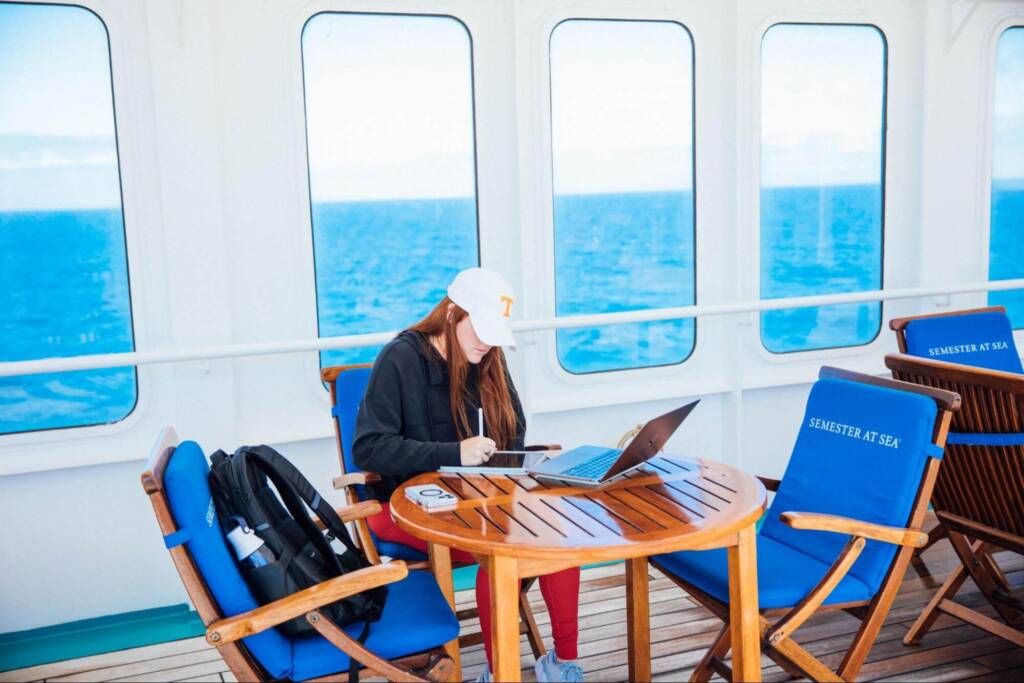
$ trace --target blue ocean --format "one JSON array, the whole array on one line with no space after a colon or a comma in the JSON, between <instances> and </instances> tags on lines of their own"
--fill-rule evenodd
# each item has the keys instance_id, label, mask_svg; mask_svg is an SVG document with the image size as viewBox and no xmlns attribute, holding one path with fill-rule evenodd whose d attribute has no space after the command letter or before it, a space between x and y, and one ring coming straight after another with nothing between
<instances>
[{"instance_id":1,"label":"blue ocean","mask_svg":"<svg viewBox=\"0 0 1024 683\"><path fill-rule=\"evenodd\" d=\"M0 213L0 361L18 361L54 356L64 357L94 353L128 352L134 350L123 224L120 210L73 211ZM114 422L124 418L135 406L137 396L136 371L131 367L77 372L0 378L0 433Z\"/></svg>"},{"instance_id":2,"label":"blue ocean","mask_svg":"<svg viewBox=\"0 0 1024 683\"><path fill-rule=\"evenodd\" d=\"M0 361L133 350L131 312L121 213L116 210L0 213ZM316 203L313 213L319 335L328 336L398 329L415 321L443 296L446 285L460 269L478 264L477 212L471 199ZM555 198L556 310L561 315L689 305L695 302L693 200L689 192L563 195ZM867 185L766 189L762 192L761 291L768 298L874 289L881 287L880 187ZM0 433L114 422L131 412L138 396L134 369L122 368L0 379ZM568 372L584 373L681 363L697 344L694 321L685 320L558 331L558 360ZM867 343L880 332L881 308L877 303L765 312L761 318L762 343L777 353ZM1024 181L994 187L991 278L1024 276L1024 242L1016 236L1024 210ZM372 361L377 348L323 352L323 364ZM991 302L1011 305L1016 325L1024 325L1024 292L992 293Z\"/></svg>"}]
</instances>

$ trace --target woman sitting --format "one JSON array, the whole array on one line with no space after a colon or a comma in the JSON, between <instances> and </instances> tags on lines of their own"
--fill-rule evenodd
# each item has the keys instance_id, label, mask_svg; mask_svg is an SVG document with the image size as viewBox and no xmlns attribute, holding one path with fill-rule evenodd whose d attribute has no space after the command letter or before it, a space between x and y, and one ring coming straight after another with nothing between
<instances>
[{"instance_id":1,"label":"woman sitting","mask_svg":"<svg viewBox=\"0 0 1024 683\"><path fill-rule=\"evenodd\" d=\"M383 511L367 520L376 537L427 552L427 543L399 529L392 519L388 502L395 489L409 478L446 466L476 466L486 462L496 450L522 450L526 426L522 407L505 362L502 346L514 347L515 341L508 323L514 299L511 287L499 273L474 267L458 274L445 296L425 318L389 342L377 357L358 416L353 452L357 466L381 474L381 480L370 488L372 497L382 504ZM540 588L550 614L555 648L534 665L538 681L583 681L582 670L577 663L579 571L578 567L539 577ZM477 575L476 595L488 663L492 662L489 580L483 567ZM486 435L474 434L470 420L482 408ZM466 563L475 562L470 553L453 548L453 560ZM490 668L477 680L490 681Z\"/></svg>"}]
</instances>

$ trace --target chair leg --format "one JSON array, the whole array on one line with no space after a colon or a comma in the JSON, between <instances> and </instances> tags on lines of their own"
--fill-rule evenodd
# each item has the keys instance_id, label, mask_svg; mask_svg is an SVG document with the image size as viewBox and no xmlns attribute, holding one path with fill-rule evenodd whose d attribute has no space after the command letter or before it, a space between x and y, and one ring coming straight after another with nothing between
<instances>
[{"instance_id":1,"label":"chair leg","mask_svg":"<svg viewBox=\"0 0 1024 683\"><path fill-rule=\"evenodd\" d=\"M993 558L992 553L997 549L985 543L979 551L979 556L982 562L984 562L993 579L996 583L999 589L1008 592L1011 588L1007 578Z\"/></svg>"},{"instance_id":2,"label":"chair leg","mask_svg":"<svg viewBox=\"0 0 1024 683\"><path fill-rule=\"evenodd\" d=\"M790 664L784 669L792 675L791 666L805 673L803 674L812 680L838 682L846 680L853 680L853 678L847 679L829 669L810 653L791 638L786 638L772 645L772 649L787 660Z\"/></svg>"},{"instance_id":3,"label":"chair leg","mask_svg":"<svg viewBox=\"0 0 1024 683\"><path fill-rule=\"evenodd\" d=\"M533 578L523 582L523 587L520 592L519 597L519 608L521 620L525 624L527 636L529 642L535 658L539 659L546 654L546 650L528 599L527 593L534 580Z\"/></svg>"},{"instance_id":4,"label":"chair leg","mask_svg":"<svg viewBox=\"0 0 1024 683\"><path fill-rule=\"evenodd\" d=\"M943 600L954 596L968 577L965 567L962 563L953 570L913 624L903 640L904 645L916 645L930 629L941 614L940 605Z\"/></svg>"},{"instance_id":5,"label":"chair leg","mask_svg":"<svg viewBox=\"0 0 1024 683\"><path fill-rule=\"evenodd\" d=\"M765 645L763 649L764 654L773 661L789 675L789 680L797 680L805 677L808 675L787 658L769 645Z\"/></svg>"},{"instance_id":6,"label":"chair leg","mask_svg":"<svg viewBox=\"0 0 1024 683\"><path fill-rule=\"evenodd\" d=\"M838 670L839 679L850 681L855 680L886 618L901 585L913 552L910 547L904 547L899 550L879 591L869 605L867 615L857 632L849 649L843 659Z\"/></svg>"},{"instance_id":7,"label":"chair leg","mask_svg":"<svg viewBox=\"0 0 1024 683\"><path fill-rule=\"evenodd\" d=\"M923 546L915 551L915 555L919 555L938 542L947 536L945 527L939 524L928 532L928 542Z\"/></svg>"},{"instance_id":8,"label":"chair leg","mask_svg":"<svg viewBox=\"0 0 1024 683\"><path fill-rule=\"evenodd\" d=\"M911 562L911 566L920 578L927 578L932 575L927 568L921 555L927 550L947 536L945 527L940 523L931 529L928 533L928 541L923 547L917 548L914 552Z\"/></svg>"},{"instance_id":9,"label":"chair leg","mask_svg":"<svg viewBox=\"0 0 1024 683\"><path fill-rule=\"evenodd\" d=\"M949 536L954 548L970 576L988 601L1000 616L1008 623L1015 623L1020 613L1016 610L992 596L1001 588L998 581L992 574L988 563L984 562L983 555L977 551L983 551L984 546L980 544L973 546L965 535L958 532L950 531Z\"/></svg>"},{"instance_id":10,"label":"chair leg","mask_svg":"<svg viewBox=\"0 0 1024 683\"><path fill-rule=\"evenodd\" d=\"M690 683L707 683L715 672L714 664L715 660L721 660L729 652L731 644L731 626L727 621L713 643L692 673L689 679Z\"/></svg>"}]
</instances>

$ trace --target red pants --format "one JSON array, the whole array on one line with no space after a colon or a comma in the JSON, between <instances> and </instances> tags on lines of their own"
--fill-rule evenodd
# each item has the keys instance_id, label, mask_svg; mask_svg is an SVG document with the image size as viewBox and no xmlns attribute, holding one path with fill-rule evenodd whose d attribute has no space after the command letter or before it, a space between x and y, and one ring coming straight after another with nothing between
<instances>
[{"instance_id":1,"label":"red pants","mask_svg":"<svg viewBox=\"0 0 1024 683\"><path fill-rule=\"evenodd\" d=\"M560 660L573 660L577 659L578 623L578 601L580 581L580 569L573 568L539 577L540 588L550 616L556 655ZM391 518L389 504L382 502L382 512L367 519L370 528L379 539L402 544L428 553L428 543L409 534L398 527ZM476 586L476 597L488 663L492 662L490 598L489 578L485 569L481 567L478 572ZM455 563L476 563L471 553L453 548L451 554Z\"/></svg>"}]
</instances>

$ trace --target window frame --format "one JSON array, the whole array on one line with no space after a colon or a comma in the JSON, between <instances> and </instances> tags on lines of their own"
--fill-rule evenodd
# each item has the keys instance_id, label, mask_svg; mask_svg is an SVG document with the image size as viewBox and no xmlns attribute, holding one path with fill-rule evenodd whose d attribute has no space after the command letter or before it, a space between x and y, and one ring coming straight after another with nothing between
<instances>
[{"instance_id":1,"label":"window frame","mask_svg":"<svg viewBox=\"0 0 1024 683\"><path fill-rule=\"evenodd\" d=\"M3 0L2 5L64 8L82 10L93 16L102 28L106 46L107 79L111 105L111 118L117 175L117 190L119 206L127 291L128 321L131 347L129 351L118 353L136 352L138 348L138 336L132 273L127 213L125 199L121 139L118 122L118 110L115 80L113 48L109 26L98 11L79 2L44 2L17 0ZM35 439L42 435L52 434L84 429L106 433L114 425L124 425L128 429L135 420L130 420L137 412L142 402L141 371L139 366L130 366L132 371L133 400L127 412L116 420L97 422L85 422L62 426L38 428L13 432L0 432L0 443L15 439Z\"/></svg>"},{"instance_id":2,"label":"window frame","mask_svg":"<svg viewBox=\"0 0 1024 683\"><path fill-rule=\"evenodd\" d=\"M551 255L549 275L551 283L551 314L553 318L564 317L557 314L558 289L558 278L555 252L557 241L557 225L555 219L555 195L554 183L555 155L553 135L553 62L551 58L551 44L556 30L565 23L596 21L611 23L666 23L678 25L689 39L690 66L690 128L691 140L689 165L691 174L690 207L693 253L691 277L694 295L693 306L699 303L698 253L697 168L697 64L696 43L692 30L678 18L660 18L595 16L582 13L578 16L566 16L556 21L547 32L547 129L550 140L547 155L551 181L545 187L549 195L545 198L549 212L550 230L548 234L549 242L545 245ZM620 378L623 373L650 371L681 366L693 357L698 348L699 318L685 318L693 323L693 342L687 353L678 361L650 365L625 367L591 371L572 371L563 364L558 352L557 331L552 331L553 360L560 375L576 377L591 377L603 375Z\"/></svg>"},{"instance_id":3,"label":"window frame","mask_svg":"<svg viewBox=\"0 0 1024 683\"><path fill-rule=\"evenodd\" d=\"M465 22L454 14L439 13L389 11L364 11L324 9L310 14L302 24L299 36L300 85L302 93L303 137L308 217L308 229L311 247L310 255L313 278L313 305L317 338L330 338L323 336L320 309L319 285L316 268L316 239L314 221L314 202L312 194L312 168L310 150L307 89L306 84L306 57L304 46L306 30L315 19L324 15L345 16L368 16L449 19L457 23L465 33L469 50L469 81L473 182L473 199L476 245L476 266L482 265L479 183L479 158L475 66L475 49L472 32ZM317 353L317 366L322 370L324 366L324 350ZM389 330L369 330L369 331L347 334L369 334L385 332ZM321 389L326 389L326 385L318 381Z\"/></svg>"},{"instance_id":4,"label":"window frame","mask_svg":"<svg viewBox=\"0 0 1024 683\"><path fill-rule=\"evenodd\" d=\"M756 284L756 300L771 301L764 298L761 289L762 257L761 249L762 229L762 217L761 194L764 188L762 176L764 146L761 87L764 70L763 53L765 39L770 31L779 26L834 26L873 28L880 38L882 47L882 97L880 143L880 174L881 198L879 209L880 250L879 259L879 289L884 289L886 281L887 207L890 59L889 39L882 27L871 21L834 22L802 20L779 20L772 22L761 31L758 43L756 80L758 89L757 98L758 117L756 132L758 161L756 173L757 187L755 229L757 275ZM774 358L802 357L806 354L817 354L865 348L874 344L881 336L885 320L885 301L878 301L879 325L871 339L857 344L842 344L785 351L772 351L764 341L763 312L756 315L756 335L760 349ZM865 304L846 304L851 305L869 305Z\"/></svg>"},{"instance_id":5,"label":"window frame","mask_svg":"<svg viewBox=\"0 0 1024 683\"><path fill-rule=\"evenodd\" d=\"M987 55L988 91L986 101L985 122L985 151L983 163L988 167L982 176L985 180L982 200L984 215L982 225L986 226L983 236L984 248L984 274L982 279L991 281L991 251L993 191L995 180L994 172L996 139L995 134L995 101L998 77L997 73L999 44L1009 31L1018 29L1024 32L1024 12L1016 16L1005 17L992 28L992 40ZM1019 340L1019 333L1024 332L1024 323L1019 327L1013 327L1011 318L1011 328L1015 338ZM984 306L1003 305L990 301L991 291L985 293ZM1008 292L1024 290L1002 290Z\"/></svg>"}]
</instances>

